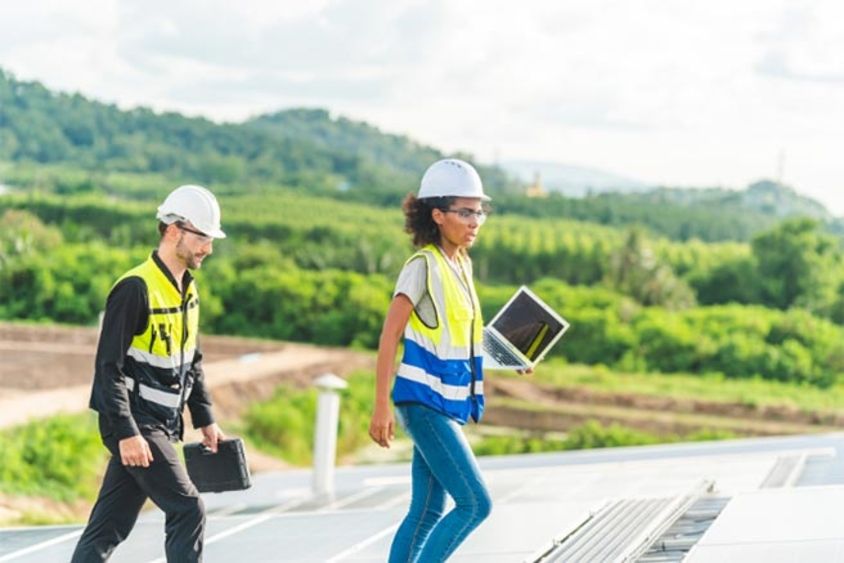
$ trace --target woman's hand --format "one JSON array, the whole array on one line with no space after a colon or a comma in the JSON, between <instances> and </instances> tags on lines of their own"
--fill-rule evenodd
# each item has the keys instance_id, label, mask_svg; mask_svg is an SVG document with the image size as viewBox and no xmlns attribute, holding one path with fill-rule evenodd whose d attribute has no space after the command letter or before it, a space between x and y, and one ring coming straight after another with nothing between
<instances>
[{"instance_id":1,"label":"woman's hand","mask_svg":"<svg viewBox=\"0 0 844 563\"><path fill-rule=\"evenodd\" d=\"M379 342L379 347L376 365L375 406L370 425L369 434L374 441L384 448L390 448L390 441L394 439L394 432L395 422L390 401L391 380L395 371L395 358L397 353L398 345L414 307L409 297L403 294L398 294L394 298L387 313Z\"/></svg>"},{"instance_id":2,"label":"woman's hand","mask_svg":"<svg viewBox=\"0 0 844 563\"><path fill-rule=\"evenodd\" d=\"M516 370L517 373L521 375L529 375L535 372L532 367L529 367L529 368L522 370L523 369Z\"/></svg>"},{"instance_id":3,"label":"woman's hand","mask_svg":"<svg viewBox=\"0 0 844 563\"><path fill-rule=\"evenodd\" d=\"M369 432L370 437L381 446L385 448L390 448L390 443L394 438L394 434L395 420L391 408L387 406L385 407L376 407L372 417Z\"/></svg>"}]
</instances>

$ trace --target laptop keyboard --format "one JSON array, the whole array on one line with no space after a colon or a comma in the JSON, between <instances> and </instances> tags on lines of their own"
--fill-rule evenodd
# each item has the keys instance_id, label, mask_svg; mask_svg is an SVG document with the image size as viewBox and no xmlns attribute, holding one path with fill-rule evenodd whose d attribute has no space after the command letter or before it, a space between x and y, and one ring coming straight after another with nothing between
<instances>
[{"instance_id":1,"label":"laptop keyboard","mask_svg":"<svg viewBox=\"0 0 844 563\"><path fill-rule=\"evenodd\" d=\"M483 344L485 352L503 366L519 366L523 365L523 361L505 346L497 340L487 335L483 340Z\"/></svg>"}]
</instances>

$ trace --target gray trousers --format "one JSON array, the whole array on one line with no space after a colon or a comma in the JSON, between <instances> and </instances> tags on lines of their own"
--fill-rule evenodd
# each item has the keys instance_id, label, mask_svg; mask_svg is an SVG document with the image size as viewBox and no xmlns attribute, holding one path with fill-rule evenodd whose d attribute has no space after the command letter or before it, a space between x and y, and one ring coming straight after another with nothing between
<instances>
[{"instance_id":1,"label":"gray trousers","mask_svg":"<svg viewBox=\"0 0 844 563\"><path fill-rule=\"evenodd\" d=\"M198 492L188 476L172 444L166 434L159 430L142 430L143 437L148 441L154 459L148 468L123 466L120 459L117 439L113 436L103 436L103 442L111 453L102 486L87 525L74 551L72 563L99 563L107 560L118 544L128 536L145 501L149 498L166 514L165 533L165 551L168 562L197 562L202 560L202 555L205 521L205 509Z\"/></svg>"}]
</instances>

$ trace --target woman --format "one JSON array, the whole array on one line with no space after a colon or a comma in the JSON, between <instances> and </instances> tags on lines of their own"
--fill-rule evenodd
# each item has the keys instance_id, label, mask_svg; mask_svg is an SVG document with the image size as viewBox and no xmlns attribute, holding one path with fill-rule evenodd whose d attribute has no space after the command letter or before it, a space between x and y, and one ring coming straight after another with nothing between
<instances>
[{"instance_id":1,"label":"woman","mask_svg":"<svg viewBox=\"0 0 844 563\"><path fill-rule=\"evenodd\" d=\"M394 421L389 394L399 340L404 335L404 352L391 396L400 420L414 444L412 463L412 497L409 511L401 524L392 543L389 562L444 562L475 528L490 514L491 500L475 458L461 430L470 417L477 422L484 409L481 356L483 320L472 280L472 265L466 251L471 247L486 216L482 202L487 201L480 178L472 166L458 159L445 159L432 164L423 176L417 197L409 193L403 204L407 229L418 251L404 264L381 333L377 363L376 400L369 436L385 448L393 438ZM454 499L455 508L445 515L446 492Z\"/></svg>"}]
</instances>

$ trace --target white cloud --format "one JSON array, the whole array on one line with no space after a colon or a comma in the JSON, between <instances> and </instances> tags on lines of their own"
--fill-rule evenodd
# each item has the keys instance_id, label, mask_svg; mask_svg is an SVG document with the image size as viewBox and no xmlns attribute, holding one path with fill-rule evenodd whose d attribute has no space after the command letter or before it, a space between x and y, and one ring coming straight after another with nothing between
<instances>
[{"instance_id":1,"label":"white cloud","mask_svg":"<svg viewBox=\"0 0 844 563\"><path fill-rule=\"evenodd\" d=\"M844 133L844 6L832 0L794 1L599 0L523 1L322 0L318 2L190 0L100 0L85 2L36 1L0 5L0 65L23 77L127 106L141 104L222 119L241 119L260 112L300 105L325 107L449 150L469 150L482 157L545 159L613 170L642 180L677 185L725 185L736 187L776 173L778 154L786 151L785 180L844 212L844 160L839 155Z\"/></svg>"}]
</instances>

